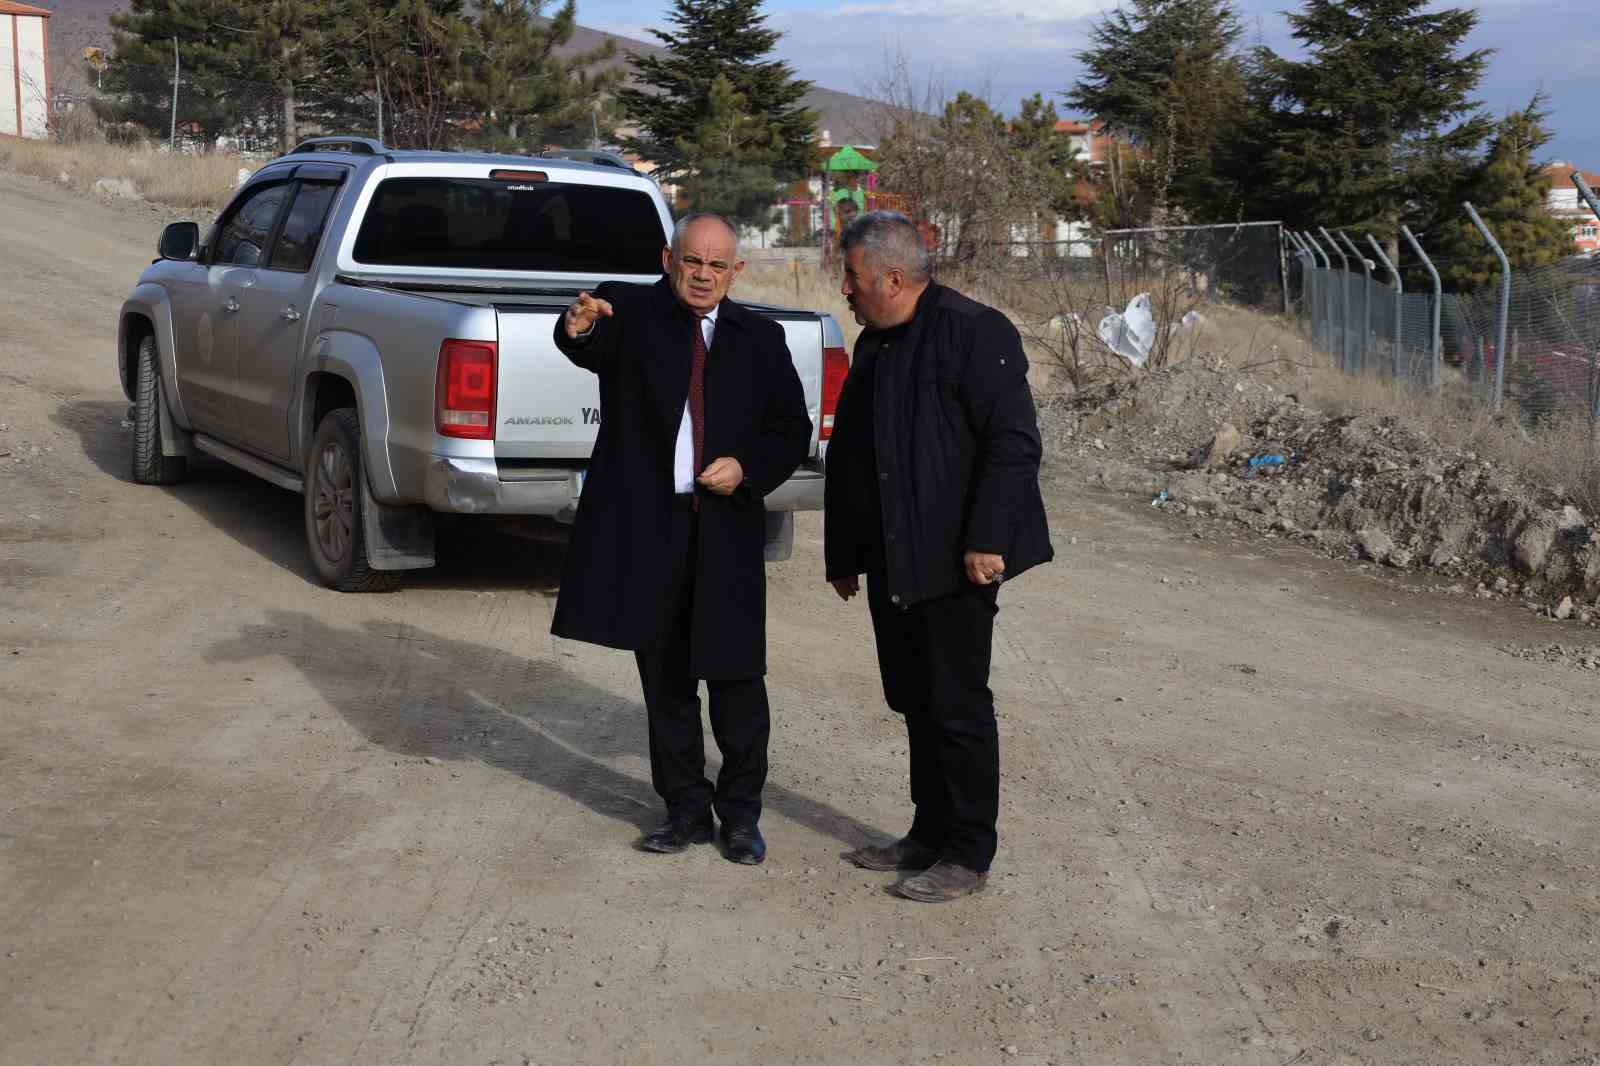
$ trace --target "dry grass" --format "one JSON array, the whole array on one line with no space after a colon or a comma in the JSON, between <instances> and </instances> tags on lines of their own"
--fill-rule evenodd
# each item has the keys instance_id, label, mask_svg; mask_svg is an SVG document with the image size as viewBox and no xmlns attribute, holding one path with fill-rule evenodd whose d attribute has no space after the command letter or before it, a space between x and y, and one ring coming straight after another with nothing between
<instances>
[{"instance_id":1,"label":"dry grass","mask_svg":"<svg viewBox=\"0 0 1600 1066\"><path fill-rule=\"evenodd\" d=\"M222 152L172 155L148 146L125 146L93 141L70 144L30 140L7 139L0 142L0 168L56 182L66 175L65 185L91 192L99 178L128 179L146 200L198 213L219 211L235 187L239 169L244 165L237 155Z\"/></svg>"}]
</instances>

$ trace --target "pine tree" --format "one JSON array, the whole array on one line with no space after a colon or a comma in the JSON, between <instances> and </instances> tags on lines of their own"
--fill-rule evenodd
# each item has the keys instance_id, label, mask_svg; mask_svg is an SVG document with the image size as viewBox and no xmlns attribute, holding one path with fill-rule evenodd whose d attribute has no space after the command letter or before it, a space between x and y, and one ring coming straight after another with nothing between
<instances>
[{"instance_id":1,"label":"pine tree","mask_svg":"<svg viewBox=\"0 0 1600 1066\"><path fill-rule=\"evenodd\" d=\"M105 121L134 124L162 138L170 133L175 45L181 68L177 120L184 125L197 125L203 143L209 145L223 132L236 127L271 105L267 86L250 81L261 72L241 67L233 45L239 34L240 7L231 0L129 0L127 10L111 14L114 45L101 83L106 95L93 106Z\"/></svg>"},{"instance_id":2,"label":"pine tree","mask_svg":"<svg viewBox=\"0 0 1600 1066\"><path fill-rule=\"evenodd\" d=\"M1397 253L1398 227L1422 205L1437 201L1460 173L1447 165L1477 150L1493 126L1471 97L1483 75L1489 50L1460 51L1479 18L1472 9L1428 10L1430 0L1308 0L1302 11L1288 15L1294 37L1308 54L1304 61L1279 57L1263 49L1259 54L1263 95L1270 98L1273 114L1256 167L1266 176L1257 205L1267 216L1305 225L1317 223L1365 228L1389 242L1391 258Z\"/></svg>"},{"instance_id":3,"label":"pine tree","mask_svg":"<svg viewBox=\"0 0 1600 1066\"><path fill-rule=\"evenodd\" d=\"M811 83L797 79L787 63L767 58L781 36L768 28L758 0L675 0L667 19L676 29L649 31L667 47L664 56L635 55L632 60L635 80L642 86L625 88L619 94L626 116L641 132L625 142L628 147L657 166L665 178L683 176L689 169L680 145L698 143L700 128L710 108L712 88L718 77L725 77L750 112L771 126L781 146L776 172L779 179L794 179L808 172L816 115L800 104Z\"/></svg>"},{"instance_id":4,"label":"pine tree","mask_svg":"<svg viewBox=\"0 0 1600 1066\"><path fill-rule=\"evenodd\" d=\"M1057 130L1059 119L1054 103L1045 101L1042 94L1036 93L1023 101L1018 114L1010 123L1010 142L1039 183L1049 211L1057 218L1081 219L1085 208L1077 199L1078 183L1089 175L1086 161L1078 157L1070 136Z\"/></svg>"},{"instance_id":5,"label":"pine tree","mask_svg":"<svg viewBox=\"0 0 1600 1066\"><path fill-rule=\"evenodd\" d=\"M1223 217L1237 202L1236 187L1216 169L1216 158L1239 121L1246 97L1243 68L1234 48L1242 32L1231 0L1132 0L1131 8L1117 8L1091 29L1093 47L1077 55L1086 72L1064 96L1069 105L1102 121L1108 134L1127 142L1134 148L1115 162L1127 168L1112 191L1120 224L1162 223L1174 215L1197 221Z\"/></svg>"},{"instance_id":6,"label":"pine tree","mask_svg":"<svg viewBox=\"0 0 1600 1066\"><path fill-rule=\"evenodd\" d=\"M683 188L692 210L713 212L729 219L739 226L762 227L769 225L780 190L777 168L782 162L783 143L776 128L762 115L750 109L746 99L725 75L719 75L711 87L705 115L692 137L680 140L674 150L688 169Z\"/></svg>"},{"instance_id":7,"label":"pine tree","mask_svg":"<svg viewBox=\"0 0 1600 1066\"><path fill-rule=\"evenodd\" d=\"M483 135L478 138L485 146L517 150L548 147L558 142L587 144L596 138L603 123L608 138L615 123L611 102L623 74L619 68L591 72L590 67L615 55L614 42L578 56L563 57L556 52L572 38L576 25L574 0L567 0L551 18L544 15L545 0L485 0L479 6L474 33L464 67L462 98L475 112Z\"/></svg>"},{"instance_id":8,"label":"pine tree","mask_svg":"<svg viewBox=\"0 0 1600 1066\"><path fill-rule=\"evenodd\" d=\"M1541 92L1524 108L1506 115L1499 123L1487 153L1466 188L1466 196L1500 244L1512 266L1513 278L1571 255L1574 250L1567 224L1550 213L1546 204L1552 181L1536 155L1552 138L1547 126L1547 97ZM1492 285L1499 276L1499 261L1459 206L1458 197L1449 223L1439 228L1438 244L1441 277L1447 287L1457 291L1472 291Z\"/></svg>"},{"instance_id":9,"label":"pine tree","mask_svg":"<svg viewBox=\"0 0 1600 1066\"><path fill-rule=\"evenodd\" d=\"M237 69L249 71L275 87L281 112L278 128L280 150L287 152L298 142L300 108L306 83L316 78L327 67L327 44L324 30L333 13L333 0L258 0L252 4L238 7L232 21L244 23L227 47Z\"/></svg>"}]
</instances>

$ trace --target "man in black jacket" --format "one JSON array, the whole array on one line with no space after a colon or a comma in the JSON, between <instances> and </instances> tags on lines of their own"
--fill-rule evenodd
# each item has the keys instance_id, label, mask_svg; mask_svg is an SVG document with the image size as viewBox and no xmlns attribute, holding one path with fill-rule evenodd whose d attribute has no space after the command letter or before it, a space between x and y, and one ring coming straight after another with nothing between
<instances>
[{"instance_id":1,"label":"man in black jacket","mask_svg":"<svg viewBox=\"0 0 1600 1066\"><path fill-rule=\"evenodd\" d=\"M782 327L726 298L741 268L735 231L717 215L690 215L680 221L663 256L664 279L653 286L606 283L571 304L555 327L555 343L572 362L598 374L602 422L585 480L552 628L557 636L635 651L647 708L653 785L667 806L667 819L640 842L645 851L675 852L712 839L712 810L720 817L727 857L738 863L760 864L767 848L757 825L766 775L769 711L765 686L764 497L788 478L807 454L812 428ZM724 761L715 787L705 778L698 683L707 681L711 725Z\"/></svg>"},{"instance_id":2,"label":"man in black jacket","mask_svg":"<svg viewBox=\"0 0 1600 1066\"><path fill-rule=\"evenodd\" d=\"M898 213L876 211L857 218L842 235L845 269L842 290L864 329L839 400L827 460L825 511L825 575L845 601L856 595L864 572L886 702L907 720L914 821L903 839L850 852L849 860L865 869L917 871L895 886L903 897L932 902L952 900L982 889L995 852L999 789L999 752L989 669L999 583L1053 558L1038 480L1041 445L1020 336L1003 314L932 282L931 257L913 223Z\"/></svg>"}]
</instances>

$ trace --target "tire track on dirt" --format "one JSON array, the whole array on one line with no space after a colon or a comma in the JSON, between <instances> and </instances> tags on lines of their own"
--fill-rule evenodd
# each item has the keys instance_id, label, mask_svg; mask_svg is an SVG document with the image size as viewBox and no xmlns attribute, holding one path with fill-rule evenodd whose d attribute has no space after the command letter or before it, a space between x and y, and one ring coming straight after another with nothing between
<instances>
[{"instance_id":1,"label":"tire track on dirt","mask_svg":"<svg viewBox=\"0 0 1600 1066\"><path fill-rule=\"evenodd\" d=\"M1043 737L1055 767L1072 766L1107 795L1135 804L1137 797L1120 772L1078 740L1083 717L1091 714L1100 719L1094 732L1108 737L1117 733L1113 723L1086 701L1074 702L1059 681L1032 656L1027 641L1010 622L996 618L996 649L1010 670L1020 674L1023 684L1044 696L1040 704L1074 712L1072 726L1057 729L1052 722L1031 733L1034 738ZM1226 985L1242 1000L1235 1008L1247 1011L1256 1029L1274 1041L1289 1032L1263 990L1232 962L1228 946L1215 946L1216 934L1181 901L1157 886L1140 867L1154 860L1170 882L1187 881L1165 843L1136 856L1126 839L1107 823L1112 849L1119 855L1126 876L1132 880L1143 897L1143 910L1182 919L1186 931L1202 933L1207 944L1200 959L1205 967L1226 980ZM1170 922L1151 923L1157 935L1165 940L1173 958L1194 958L1194 953L1175 932ZM1188 1034L1205 1027L1202 1019L1194 1018Z\"/></svg>"}]
</instances>

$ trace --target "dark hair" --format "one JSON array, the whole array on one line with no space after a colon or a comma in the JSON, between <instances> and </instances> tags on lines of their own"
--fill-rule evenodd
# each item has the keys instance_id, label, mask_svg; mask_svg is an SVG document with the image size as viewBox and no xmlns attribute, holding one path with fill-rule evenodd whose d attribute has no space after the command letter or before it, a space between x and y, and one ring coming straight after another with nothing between
<instances>
[{"instance_id":1,"label":"dark hair","mask_svg":"<svg viewBox=\"0 0 1600 1066\"><path fill-rule=\"evenodd\" d=\"M841 250L846 253L857 247L862 247L866 258L880 270L900 269L911 282L922 282L931 279L933 271L933 258L915 224L903 214L886 210L876 210L860 215L846 226L840 238Z\"/></svg>"}]
</instances>

